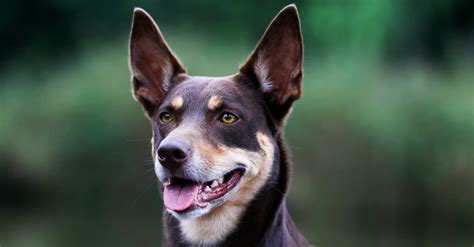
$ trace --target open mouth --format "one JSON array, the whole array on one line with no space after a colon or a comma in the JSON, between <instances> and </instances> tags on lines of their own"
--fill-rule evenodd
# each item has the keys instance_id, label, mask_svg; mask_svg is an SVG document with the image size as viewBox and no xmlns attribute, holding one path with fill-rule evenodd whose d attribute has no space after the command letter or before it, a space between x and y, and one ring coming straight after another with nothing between
<instances>
[{"instance_id":1,"label":"open mouth","mask_svg":"<svg viewBox=\"0 0 474 247\"><path fill-rule=\"evenodd\" d=\"M234 188L240 180L244 172L244 169L238 168L227 173L221 178L205 182L198 182L182 178L172 177L168 183L164 184L164 191L163 196L165 207L171 210L179 212L190 209L194 205L198 207L205 207L210 202L222 197Z\"/></svg>"}]
</instances>

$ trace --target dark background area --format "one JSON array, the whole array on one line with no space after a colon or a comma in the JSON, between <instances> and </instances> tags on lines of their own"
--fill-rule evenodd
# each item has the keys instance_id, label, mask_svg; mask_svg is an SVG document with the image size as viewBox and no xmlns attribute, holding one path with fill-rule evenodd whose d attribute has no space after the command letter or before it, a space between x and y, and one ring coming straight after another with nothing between
<instances>
[{"instance_id":1,"label":"dark background area","mask_svg":"<svg viewBox=\"0 0 474 247\"><path fill-rule=\"evenodd\" d=\"M474 2L470 0L448 1L435 0L401 1L382 0L316 1L295 1L300 11L305 47L305 70L303 98L297 102L287 125L287 137L295 165L288 205L296 223L311 243L320 246L473 246L474 239ZM155 18L170 45L187 67L190 74L216 76L234 73L250 52L275 14L290 1L142 1L19 0L2 3L0 51L0 246L160 246L162 205L150 155L150 127L139 106L130 96L130 76L128 68L128 35L133 7L143 7Z\"/></svg>"}]
</instances>

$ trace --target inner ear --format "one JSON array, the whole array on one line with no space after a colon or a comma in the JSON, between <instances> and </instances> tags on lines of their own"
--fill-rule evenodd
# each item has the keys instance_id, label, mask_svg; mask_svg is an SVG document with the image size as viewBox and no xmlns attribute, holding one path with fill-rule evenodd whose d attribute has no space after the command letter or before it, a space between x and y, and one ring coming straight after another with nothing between
<instances>
[{"instance_id":1,"label":"inner ear","mask_svg":"<svg viewBox=\"0 0 474 247\"><path fill-rule=\"evenodd\" d=\"M284 8L272 21L258 44L240 70L241 73L257 80L263 93L265 94L268 104L272 107L271 111L275 113L275 117L280 118L284 117L288 112L291 107L293 101L301 97L301 89L303 66L303 47L299 16L295 5L289 5Z\"/></svg>"},{"instance_id":2,"label":"inner ear","mask_svg":"<svg viewBox=\"0 0 474 247\"><path fill-rule=\"evenodd\" d=\"M140 8L136 8L134 12L130 38L130 66L132 74L132 89L134 98L142 104L148 116L152 116L157 105L168 90L177 75L185 73L185 70L177 58L170 49L165 40L158 27L150 15Z\"/></svg>"}]
</instances>

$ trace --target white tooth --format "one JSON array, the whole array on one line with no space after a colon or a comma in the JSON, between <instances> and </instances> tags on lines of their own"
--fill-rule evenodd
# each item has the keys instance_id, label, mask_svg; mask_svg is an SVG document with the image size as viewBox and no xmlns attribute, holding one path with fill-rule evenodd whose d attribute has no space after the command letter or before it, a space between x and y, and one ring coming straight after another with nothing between
<instances>
[{"instance_id":1,"label":"white tooth","mask_svg":"<svg viewBox=\"0 0 474 247\"><path fill-rule=\"evenodd\" d=\"M212 189L208 186L206 186L204 190L206 192L210 192L211 190Z\"/></svg>"},{"instance_id":2,"label":"white tooth","mask_svg":"<svg viewBox=\"0 0 474 247\"><path fill-rule=\"evenodd\" d=\"M222 184L224 182L224 178L222 176L218 181L219 184Z\"/></svg>"},{"instance_id":3,"label":"white tooth","mask_svg":"<svg viewBox=\"0 0 474 247\"><path fill-rule=\"evenodd\" d=\"M212 188L214 188L218 186L218 182L215 180L213 180L210 186Z\"/></svg>"}]
</instances>

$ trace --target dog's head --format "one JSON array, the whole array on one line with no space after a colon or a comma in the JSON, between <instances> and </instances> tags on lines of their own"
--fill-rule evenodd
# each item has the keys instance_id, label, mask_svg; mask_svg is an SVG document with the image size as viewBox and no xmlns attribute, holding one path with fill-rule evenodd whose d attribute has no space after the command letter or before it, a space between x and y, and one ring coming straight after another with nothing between
<instances>
[{"instance_id":1,"label":"dog's head","mask_svg":"<svg viewBox=\"0 0 474 247\"><path fill-rule=\"evenodd\" d=\"M282 128L293 101L301 96L302 65L303 47L298 14L295 5L290 5L281 11L269 26L261 40L246 62L236 74L224 77L198 77L188 75L180 62L170 49L152 18L143 9L135 9L130 40L130 64L132 73L133 97L143 105L146 115L151 121L153 129L152 148L156 174L164 188L163 195L165 208L176 217L183 220L198 218L217 210L225 205L229 207L239 207L250 202L267 180L273 167L278 147L274 138Z\"/></svg>"}]
</instances>

